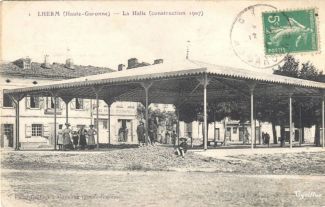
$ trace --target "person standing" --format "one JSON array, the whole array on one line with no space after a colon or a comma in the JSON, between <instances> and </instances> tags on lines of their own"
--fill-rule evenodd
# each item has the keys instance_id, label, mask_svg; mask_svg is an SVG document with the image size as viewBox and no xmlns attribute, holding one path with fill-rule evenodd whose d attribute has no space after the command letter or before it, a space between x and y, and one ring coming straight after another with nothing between
<instances>
[{"instance_id":1,"label":"person standing","mask_svg":"<svg viewBox=\"0 0 325 207\"><path fill-rule=\"evenodd\" d=\"M68 127L70 127L70 124L68 123L65 124L66 128L62 131L63 141L63 150L67 150L65 149L69 148L69 146L71 143L71 136L72 130Z\"/></svg>"},{"instance_id":2,"label":"person standing","mask_svg":"<svg viewBox=\"0 0 325 207\"><path fill-rule=\"evenodd\" d=\"M176 145L176 141L177 135L174 129L171 136L172 140L172 143L175 148Z\"/></svg>"},{"instance_id":3,"label":"person standing","mask_svg":"<svg viewBox=\"0 0 325 207\"><path fill-rule=\"evenodd\" d=\"M81 127L78 132L79 138L79 143L81 150L84 150L87 144L86 138L87 130L83 127L85 126L81 126Z\"/></svg>"},{"instance_id":4,"label":"person standing","mask_svg":"<svg viewBox=\"0 0 325 207\"><path fill-rule=\"evenodd\" d=\"M57 138L57 143L60 151L61 150L63 149L63 135L62 131L63 133L62 127L63 129L63 125L61 124L59 124L59 126Z\"/></svg>"},{"instance_id":5,"label":"person standing","mask_svg":"<svg viewBox=\"0 0 325 207\"><path fill-rule=\"evenodd\" d=\"M89 149L94 149L96 144L95 140L95 136L97 133L97 132L94 128L93 130L94 125L92 124L88 126L90 127L90 128L87 133L88 135L88 143Z\"/></svg>"},{"instance_id":6,"label":"person standing","mask_svg":"<svg viewBox=\"0 0 325 207\"><path fill-rule=\"evenodd\" d=\"M141 146L142 146L145 141L145 137L144 139L145 134L144 123L141 121L139 125L137 127L137 135L140 147Z\"/></svg>"},{"instance_id":7,"label":"person standing","mask_svg":"<svg viewBox=\"0 0 325 207\"><path fill-rule=\"evenodd\" d=\"M78 146L79 138L77 131L72 131L72 135L73 145L74 150L76 150Z\"/></svg>"},{"instance_id":8,"label":"person standing","mask_svg":"<svg viewBox=\"0 0 325 207\"><path fill-rule=\"evenodd\" d=\"M119 142L123 142L124 140L124 128L122 126L119 128L118 135L118 140Z\"/></svg>"}]
</instances>

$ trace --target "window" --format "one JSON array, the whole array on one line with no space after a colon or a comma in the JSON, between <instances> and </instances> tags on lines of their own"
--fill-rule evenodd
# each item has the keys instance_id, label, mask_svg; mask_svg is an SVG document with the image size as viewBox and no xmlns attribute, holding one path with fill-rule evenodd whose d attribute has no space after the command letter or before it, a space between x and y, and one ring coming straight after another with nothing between
<instances>
[{"instance_id":1,"label":"window","mask_svg":"<svg viewBox=\"0 0 325 207\"><path fill-rule=\"evenodd\" d=\"M8 95L4 94L3 97L3 107L13 107L13 105L12 101Z\"/></svg>"},{"instance_id":2,"label":"window","mask_svg":"<svg viewBox=\"0 0 325 207\"><path fill-rule=\"evenodd\" d=\"M43 127L42 124L32 124L32 136L42 136L42 135L43 129L42 131Z\"/></svg>"},{"instance_id":3,"label":"window","mask_svg":"<svg viewBox=\"0 0 325 207\"><path fill-rule=\"evenodd\" d=\"M236 134L237 134L237 127L233 127L233 133Z\"/></svg>"},{"instance_id":4,"label":"window","mask_svg":"<svg viewBox=\"0 0 325 207\"><path fill-rule=\"evenodd\" d=\"M47 108L52 109L54 109L54 97L47 97ZM57 109L60 108L60 100L58 97L56 100L56 107Z\"/></svg>"},{"instance_id":5,"label":"window","mask_svg":"<svg viewBox=\"0 0 325 207\"><path fill-rule=\"evenodd\" d=\"M39 97L31 96L30 99L30 108L40 108L40 101Z\"/></svg>"},{"instance_id":6,"label":"window","mask_svg":"<svg viewBox=\"0 0 325 207\"><path fill-rule=\"evenodd\" d=\"M83 99L79 98L76 98L75 101L75 109L83 109L84 108Z\"/></svg>"}]
</instances>

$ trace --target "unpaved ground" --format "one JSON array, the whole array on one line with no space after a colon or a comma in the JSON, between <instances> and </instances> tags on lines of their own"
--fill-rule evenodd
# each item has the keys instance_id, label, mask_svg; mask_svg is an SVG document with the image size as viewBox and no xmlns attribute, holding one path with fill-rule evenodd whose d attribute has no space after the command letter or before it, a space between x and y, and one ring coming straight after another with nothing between
<instances>
[{"instance_id":1,"label":"unpaved ground","mask_svg":"<svg viewBox=\"0 0 325 207\"><path fill-rule=\"evenodd\" d=\"M313 176L249 176L196 172L152 172L134 171L130 172L122 171L93 171L89 170L77 171L71 170L63 171L57 170L53 171L41 170L35 171L23 170L21 171L4 171L2 177L6 182L2 189L3 201L3 206L7 207L20 205L29 206L76 206L80 207L87 206L274 206L278 207L285 206L322 206L325 202L325 179ZM303 193L317 193L316 197L306 197L302 199L295 191Z\"/></svg>"},{"instance_id":2,"label":"unpaved ground","mask_svg":"<svg viewBox=\"0 0 325 207\"><path fill-rule=\"evenodd\" d=\"M216 158L203 156L189 152L185 159L175 156L173 149L160 146L156 147L149 147L103 151L85 151L79 152L69 151L61 152L55 151L7 152L2 155L2 168L11 169L30 169L34 170L47 169L99 170L139 170L144 171L153 170L166 171L170 170L193 171L211 171L221 173L258 174L287 174L310 175L325 175L325 152L310 152L292 153L252 155L240 155L228 156L229 159Z\"/></svg>"},{"instance_id":3,"label":"unpaved ground","mask_svg":"<svg viewBox=\"0 0 325 207\"><path fill-rule=\"evenodd\" d=\"M208 157L189 152L185 159L175 156L172 149L159 146L130 149L124 149L104 151L63 152L51 151L21 151L3 152L1 159L1 192L2 206L88 206L278 206L325 206L325 201L325 161L325 152L308 152L283 154L261 155L233 155L224 159ZM303 199L300 195L307 195Z\"/></svg>"}]
</instances>

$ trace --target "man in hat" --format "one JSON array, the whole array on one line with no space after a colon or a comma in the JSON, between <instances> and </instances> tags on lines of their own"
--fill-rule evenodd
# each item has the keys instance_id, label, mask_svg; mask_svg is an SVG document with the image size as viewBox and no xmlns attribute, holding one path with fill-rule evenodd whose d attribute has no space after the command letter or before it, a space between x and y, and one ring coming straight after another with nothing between
<instances>
[{"instance_id":1,"label":"man in hat","mask_svg":"<svg viewBox=\"0 0 325 207\"><path fill-rule=\"evenodd\" d=\"M184 159L185 156L186 151L187 152L188 147L187 143L187 139L185 138L180 138L180 143L177 149L177 155L181 155Z\"/></svg>"},{"instance_id":2,"label":"man in hat","mask_svg":"<svg viewBox=\"0 0 325 207\"><path fill-rule=\"evenodd\" d=\"M94 149L96 144L95 140L95 136L97 133L97 132L94 128L93 130L94 125L92 124L89 125L90 128L87 133L88 135L88 145L90 149Z\"/></svg>"},{"instance_id":3,"label":"man in hat","mask_svg":"<svg viewBox=\"0 0 325 207\"><path fill-rule=\"evenodd\" d=\"M68 127L70 127L70 124L69 123L65 123L66 128L62 131L63 143L63 150L67 150L65 149L69 148L69 146L71 143L71 136L72 130Z\"/></svg>"}]
</instances>

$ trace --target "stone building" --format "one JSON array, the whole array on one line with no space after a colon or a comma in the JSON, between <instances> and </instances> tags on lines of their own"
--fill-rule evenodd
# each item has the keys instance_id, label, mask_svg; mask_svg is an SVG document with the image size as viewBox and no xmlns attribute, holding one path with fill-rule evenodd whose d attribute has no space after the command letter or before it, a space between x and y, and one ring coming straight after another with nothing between
<instances>
[{"instance_id":1,"label":"stone building","mask_svg":"<svg viewBox=\"0 0 325 207\"><path fill-rule=\"evenodd\" d=\"M13 147L13 137L15 137L15 111L11 98L3 94L3 89L10 89L20 87L34 86L51 83L57 81L91 75L106 73L116 71L109 68L100 67L76 65L71 58L67 59L65 64L59 63L49 63L49 56L45 56L43 63L32 62L31 57L21 58L12 62L2 63L0 66L0 80L1 84L0 97L1 143L1 147ZM51 97L37 97L29 96L20 101L20 144L22 149L27 148L48 148L53 146L54 142L54 122L53 118L54 110L54 99ZM99 143L108 143L108 124L110 124L111 134L111 143L137 143L136 133L136 129L138 122L136 117L137 113L137 103L125 102L116 102L111 105L110 111L111 123L108 123L108 108L104 101L99 101L99 130L100 132ZM87 127L91 124L96 124L96 106L94 100L75 98L68 103L69 122L74 131L82 125ZM62 99L58 99L57 104L57 125L65 123L65 119L66 105ZM118 131L122 126L128 128L128 132L122 141L118 139Z\"/></svg>"}]
</instances>

